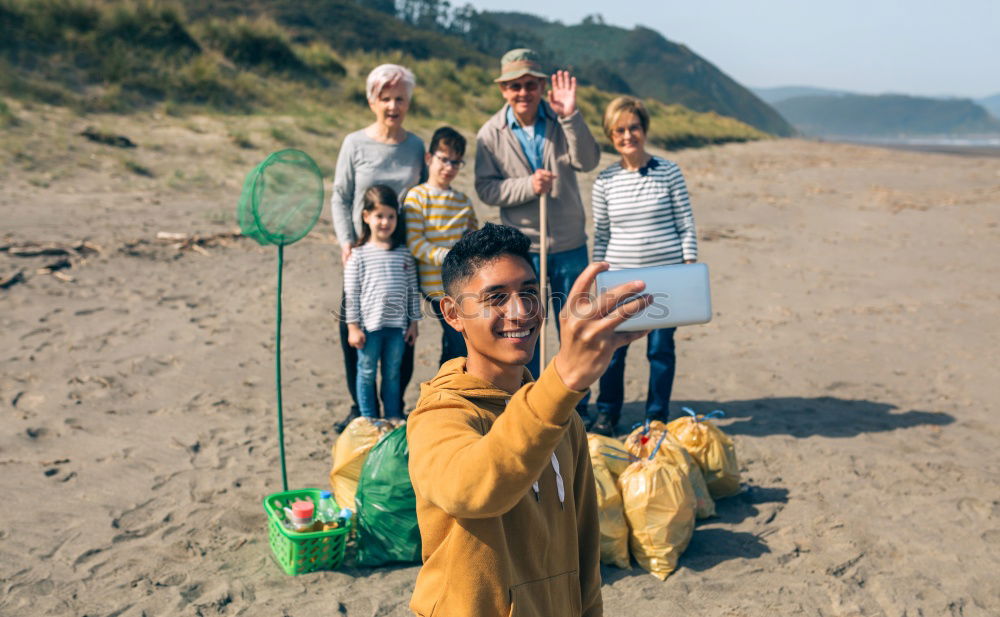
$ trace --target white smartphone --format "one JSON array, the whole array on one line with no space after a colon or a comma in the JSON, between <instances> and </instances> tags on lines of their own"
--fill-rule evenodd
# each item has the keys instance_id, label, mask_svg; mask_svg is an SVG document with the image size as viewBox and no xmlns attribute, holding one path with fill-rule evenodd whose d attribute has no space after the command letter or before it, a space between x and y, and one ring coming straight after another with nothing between
<instances>
[{"instance_id":1,"label":"white smartphone","mask_svg":"<svg viewBox=\"0 0 1000 617\"><path fill-rule=\"evenodd\" d=\"M596 282L598 295L624 283L639 280L645 281L646 286L642 294L652 295L652 303L641 312L616 327L615 331L633 331L673 327L710 322L712 314L708 268L706 264L694 263L626 269L602 272L597 275Z\"/></svg>"}]
</instances>

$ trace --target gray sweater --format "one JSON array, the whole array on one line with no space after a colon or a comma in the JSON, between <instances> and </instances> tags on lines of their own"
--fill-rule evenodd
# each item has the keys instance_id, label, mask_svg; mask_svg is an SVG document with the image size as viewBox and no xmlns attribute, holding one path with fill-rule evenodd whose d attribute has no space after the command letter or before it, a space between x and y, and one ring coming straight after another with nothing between
<instances>
[{"instance_id":1,"label":"gray sweater","mask_svg":"<svg viewBox=\"0 0 1000 617\"><path fill-rule=\"evenodd\" d=\"M331 200L331 213L336 236L341 245L355 243L362 230L362 203L364 192L374 184L384 184L396 191L402 204L405 191L426 179L426 169L424 161L424 142L414 134L408 132L406 139L398 144L387 144L375 141L360 130L346 135L338 156Z\"/></svg>"},{"instance_id":2,"label":"gray sweater","mask_svg":"<svg viewBox=\"0 0 1000 617\"><path fill-rule=\"evenodd\" d=\"M555 253L578 248L586 244L585 223L586 219L575 172L593 170L599 163L600 149L578 110L566 118L558 117L544 101L547 118L543 155L544 168L558 175L548 199L548 219L549 253ZM507 104L478 131L475 166L475 187L480 199L487 204L501 207L501 222L522 231L532 240L532 252L539 252L539 198L532 190L530 165L516 137L506 121Z\"/></svg>"}]
</instances>

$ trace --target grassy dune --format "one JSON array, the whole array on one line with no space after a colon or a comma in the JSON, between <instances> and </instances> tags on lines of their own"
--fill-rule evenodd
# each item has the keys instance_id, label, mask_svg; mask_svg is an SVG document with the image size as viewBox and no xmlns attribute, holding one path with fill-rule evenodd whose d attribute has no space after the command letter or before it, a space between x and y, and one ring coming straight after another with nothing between
<instances>
[{"instance_id":1,"label":"grassy dune","mask_svg":"<svg viewBox=\"0 0 1000 617\"><path fill-rule=\"evenodd\" d=\"M410 66L419 78L412 118L418 129L449 123L468 133L474 132L501 103L489 69L479 63L458 61L452 58L417 59L401 52L336 51L322 38L285 28L268 17L224 19L208 16L192 21L180 5L160 2L115 2L91 0L0 0L0 29L6 34L0 41L0 94L25 102L39 102L68 108L81 115L106 113L121 114L153 110L169 115L214 114L233 115L276 114L292 116L317 129L365 123L369 114L364 94L364 78L371 67L390 60ZM678 105L666 105L650 99L648 104L654 119L650 141L661 147L674 148L760 139L768 135L735 120L712 113L696 113ZM580 107L597 134L603 108L614 94L586 86L580 92ZM0 120L10 115L0 108Z\"/></svg>"}]
</instances>

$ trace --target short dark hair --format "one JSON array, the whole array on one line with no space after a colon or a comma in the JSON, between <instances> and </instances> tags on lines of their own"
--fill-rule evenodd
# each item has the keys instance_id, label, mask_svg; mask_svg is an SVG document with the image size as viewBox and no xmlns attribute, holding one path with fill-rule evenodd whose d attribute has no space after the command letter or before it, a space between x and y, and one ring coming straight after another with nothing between
<instances>
[{"instance_id":1,"label":"short dark hair","mask_svg":"<svg viewBox=\"0 0 1000 617\"><path fill-rule=\"evenodd\" d=\"M442 282L446 293L453 296L454 286L472 277L478 269L504 255L523 258L534 272L530 251L531 240L520 231L512 227L487 222L483 227L464 236L451 248L444 260L442 267Z\"/></svg>"},{"instance_id":2,"label":"short dark hair","mask_svg":"<svg viewBox=\"0 0 1000 617\"><path fill-rule=\"evenodd\" d=\"M444 126L437 129L432 136L428 152L433 155L437 150L439 146L443 145L451 150L458 156L464 156L466 147L466 139L454 129L448 126Z\"/></svg>"},{"instance_id":3,"label":"short dark hair","mask_svg":"<svg viewBox=\"0 0 1000 617\"><path fill-rule=\"evenodd\" d=\"M392 188L386 185L376 184L368 188L363 195L363 212L372 211L379 205L387 206L396 210L397 222L390 239L392 249L406 244L406 234L404 214L399 206L397 194ZM370 225L362 221L362 232L357 244L360 246L366 244L372 237Z\"/></svg>"}]
</instances>

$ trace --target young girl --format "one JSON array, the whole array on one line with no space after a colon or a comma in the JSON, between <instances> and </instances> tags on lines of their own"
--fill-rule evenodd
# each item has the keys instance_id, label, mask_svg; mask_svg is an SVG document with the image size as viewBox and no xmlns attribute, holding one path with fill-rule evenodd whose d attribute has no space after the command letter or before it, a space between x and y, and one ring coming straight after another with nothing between
<instances>
[{"instance_id":1,"label":"young girl","mask_svg":"<svg viewBox=\"0 0 1000 617\"><path fill-rule=\"evenodd\" d=\"M377 417L376 388L376 368L381 360L381 399L384 417L388 419L402 419L400 369L405 343L413 344L418 334L417 322L421 317L416 265L405 244L405 226L399 214L397 195L389 186L375 185L366 190L363 197L363 229L356 248L352 250L345 269L346 318L349 334L349 344L358 350L357 390L359 410L363 417Z\"/></svg>"}]
</instances>

